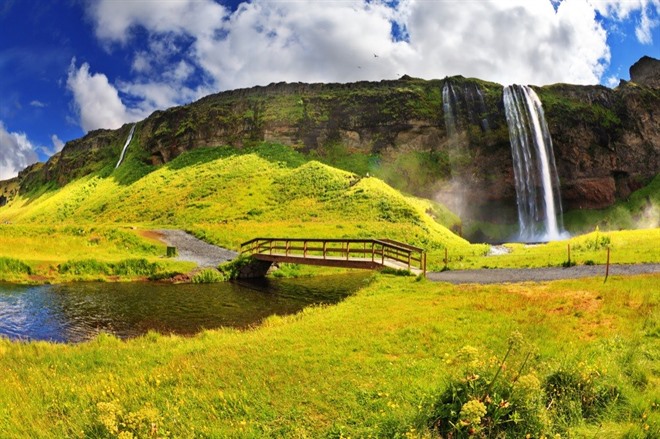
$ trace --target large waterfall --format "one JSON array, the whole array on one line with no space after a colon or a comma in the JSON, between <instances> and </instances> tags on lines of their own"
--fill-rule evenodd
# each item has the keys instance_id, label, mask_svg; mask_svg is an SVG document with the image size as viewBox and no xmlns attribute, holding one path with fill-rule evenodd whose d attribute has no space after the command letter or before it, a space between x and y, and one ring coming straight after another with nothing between
<instances>
[{"instance_id":1,"label":"large waterfall","mask_svg":"<svg viewBox=\"0 0 660 439\"><path fill-rule=\"evenodd\" d=\"M513 162L520 232L519 239L523 241L542 241L559 239L566 234L563 230L561 204L559 193L559 184L551 139L540 100L531 87L514 85L504 88L504 103L509 132Z\"/></svg>"},{"instance_id":2,"label":"large waterfall","mask_svg":"<svg viewBox=\"0 0 660 439\"><path fill-rule=\"evenodd\" d=\"M120 157L116 165L115 169L118 168L123 160L126 151L132 139L135 128L135 123L131 128L127 139L120 155Z\"/></svg>"}]
</instances>

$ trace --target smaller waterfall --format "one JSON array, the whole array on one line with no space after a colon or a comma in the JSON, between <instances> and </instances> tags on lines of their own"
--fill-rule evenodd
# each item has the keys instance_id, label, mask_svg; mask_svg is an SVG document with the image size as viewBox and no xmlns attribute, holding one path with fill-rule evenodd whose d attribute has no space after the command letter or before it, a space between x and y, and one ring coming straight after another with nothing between
<instances>
[{"instance_id":1,"label":"smaller waterfall","mask_svg":"<svg viewBox=\"0 0 660 439\"><path fill-rule=\"evenodd\" d=\"M561 204L559 194L559 182L557 174L552 143L541 103L537 95L530 87L514 85L504 88L504 104L512 151L520 230L520 240L527 241L558 240L565 234L561 220Z\"/></svg>"},{"instance_id":2,"label":"smaller waterfall","mask_svg":"<svg viewBox=\"0 0 660 439\"><path fill-rule=\"evenodd\" d=\"M481 124L482 130L486 132L490 130L489 124L487 116L487 110L484 99L481 89L477 86L475 86L478 98L479 108L480 113L483 118L480 120Z\"/></svg>"},{"instance_id":3,"label":"smaller waterfall","mask_svg":"<svg viewBox=\"0 0 660 439\"><path fill-rule=\"evenodd\" d=\"M447 136L451 143L455 143L453 141L457 133L456 112L456 96L452 86L451 85L448 80L445 80L442 92L443 109L445 125L447 133Z\"/></svg>"},{"instance_id":4,"label":"smaller waterfall","mask_svg":"<svg viewBox=\"0 0 660 439\"><path fill-rule=\"evenodd\" d=\"M120 155L120 157L116 165L115 169L117 169L120 165L123 160L126 151L132 139L136 125L134 124L131 128L127 139Z\"/></svg>"}]
</instances>

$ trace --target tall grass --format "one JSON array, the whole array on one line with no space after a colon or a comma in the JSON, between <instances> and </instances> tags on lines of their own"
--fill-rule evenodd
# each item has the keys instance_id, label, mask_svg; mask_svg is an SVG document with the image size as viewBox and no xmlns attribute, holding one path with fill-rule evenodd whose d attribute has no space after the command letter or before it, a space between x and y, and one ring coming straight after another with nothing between
<instances>
[{"instance_id":1,"label":"tall grass","mask_svg":"<svg viewBox=\"0 0 660 439\"><path fill-rule=\"evenodd\" d=\"M19 260L12 258L0 257L0 275L15 274L32 274L32 270L30 266Z\"/></svg>"}]
</instances>

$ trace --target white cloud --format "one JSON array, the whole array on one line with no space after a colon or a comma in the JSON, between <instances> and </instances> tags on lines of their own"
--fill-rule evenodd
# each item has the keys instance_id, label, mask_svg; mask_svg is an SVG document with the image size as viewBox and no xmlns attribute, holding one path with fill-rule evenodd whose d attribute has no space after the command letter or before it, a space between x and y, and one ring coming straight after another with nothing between
<instances>
[{"instance_id":1,"label":"white cloud","mask_svg":"<svg viewBox=\"0 0 660 439\"><path fill-rule=\"evenodd\" d=\"M163 3L163 7L153 8L146 2L118 2L102 0L90 7L89 13L95 23L96 36L108 44L127 44L137 26L146 29L151 39L148 50L136 53L133 65L135 71L144 71L155 64L151 61L176 54L185 58L185 65L200 69L212 78L215 89L228 89L282 81L329 82L345 82L399 77L404 73L427 78L435 78L458 74L479 77L505 83L514 82L544 84L553 82L598 83L610 57L605 31L596 19L594 6L586 0L565 0L554 6L550 0L523 0L464 2L436 2L413 0L402 0L393 8L377 1L368 3L358 0L327 3L310 0L283 2L257 0L241 4L233 14L211 0L185 0ZM396 41L391 34L393 21L408 32L405 41ZM173 43L177 36L191 37L193 42L185 50Z\"/></svg>"},{"instance_id":2,"label":"white cloud","mask_svg":"<svg viewBox=\"0 0 660 439\"><path fill-rule=\"evenodd\" d=\"M10 132L5 128L4 123L0 120L0 180L4 180L15 177L19 172L29 165L35 163L38 158L33 145L28 139L25 133Z\"/></svg>"},{"instance_id":3,"label":"white cloud","mask_svg":"<svg viewBox=\"0 0 660 439\"><path fill-rule=\"evenodd\" d=\"M604 16L620 21L627 20L635 12L640 12L640 19L635 30L635 34L639 42L643 44L653 44L653 30L660 25L660 19L657 18L660 13L660 0L589 0L595 9ZM655 18L651 17L655 14Z\"/></svg>"},{"instance_id":4,"label":"white cloud","mask_svg":"<svg viewBox=\"0 0 660 439\"><path fill-rule=\"evenodd\" d=\"M51 141L53 145L53 153L56 153L61 151L65 145L65 144L56 134L52 134L54 135L51 135Z\"/></svg>"},{"instance_id":5,"label":"white cloud","mask_svg":"<svg viewBox=\"0 0 660 439\"><path fill-rule=\"evenodd\" d=\"M30 102L30 105L37 108L42 108L46 107L46 103L45 105L43 102L36 100L34 100Z\"/></svg>"},{"instance_id":6,"label":"white cloud","mask_svg":"<svg viewBox=\"0 0 660 439\"><path fill-rule=\"evenodd\" d=\"M614 88L617 87L620 81L616 76L610 76L606 78L605 82L606 86L610 88Z\"/></svg>"},{"instance_id":7,"label":"white cloud","mask_svg":"<svg viewBox=\"0 0 660 439\"><path fill-rule=\"evenodd\" d=\"M184 33L201 36L206 33L212 34L227 13L225 8L212 0L180 0L155 3L147 1L117 2L113 0L103 0L91 3L88 12L96 24L95 31L100 40L126 42L131 38L131 28L140 25L153 32L164 34L171 32L178 33Z\"/></svg>"},{"instance_id":8,"label":"white cloud","mask_svg":"<svg viewBox=\"0 0 660 439\"><path fill-rule=\"evenodd\" d=\"M653 29L660 24L660 20L652 19L644 12L641 17L641 21L640 25L636 29L635 34L639 41L644 44L653 44Z\"/></svg>"},{"instance_id":9,"label":"white cloud","mask_svg":"<svg viewBox=\"0 0 660 439\"><path fill-rule=\"evenodd\" d=\"M119 127L125 123L137 120L145 116L143 112L133 109L127 109L120 98L117 89L109 83L108 78L103 74L99 73L91 74L89 64L83 63L78 69L74 58L69 68L67 82L67 87L73 94L75 107L80 117L80 124L84 131L88 131L100 128L114 129Z\"/></svg>"}]
</instances>

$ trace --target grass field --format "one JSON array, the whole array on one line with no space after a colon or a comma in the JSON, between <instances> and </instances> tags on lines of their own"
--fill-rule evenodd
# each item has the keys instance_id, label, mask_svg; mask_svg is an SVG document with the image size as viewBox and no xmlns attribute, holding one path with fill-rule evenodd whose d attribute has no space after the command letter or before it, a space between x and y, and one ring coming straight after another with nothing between
<instances>
[{"instance_id":1,"label":"grass field","mask_svg":"<svg viewBox=\"0 0 660 439\"><path fill-rule=\"evenodd\" d=\"M366 287L339 305L311 308L291 317L271 317L261 326L248 331L226 330L208 331L191 338L152 334L125 342L103 334L95 340L77 345L0 341L0 436L10 438L93 437L291 437L295 438L354 437L428 437L446 388L488 376L504 358L511 333L524 340L508 357L494 390L501 388L518 373L538 404L537 415L544 421L533 436L590 438L597 437L654 438L660 434L660 325L658 276L613 277L605 284L599 279L532 284L457 287L380 274ZM576 400L557 395L557 377L562 377L565 391L581 389ZM506 401L484 402L499 407L519 407L515 394L518 384L513 384L514 393Z\"/></svg>"},{"instance_id":2,"label":"grass field","mask_svg":"<svg viewBox=\"0 0 660 439\"><path fill-rule=\"evenodd\" d=\"M483 251L482 247L474 247L447 229L459 223L459 218L437 203L403 195L376 178L365 178L312 161L307 161L289 148L276 145L262 145L256 148L239 152L229 148L202 148L184 154L165 166L154 168L131 156L117 170L105 169L77 180L59 189L44 187L18 197L0 211L0 256L15 259L32 267L28 281L60 281L73 279L62 275L57 265L67 261L93 260L100 265L126 259L144 258L161 265L158 271L181 271L182 267L160 260L165 251L164 245L143 239L136 231L164 227L185 229L210 242L235 250L241 243L259 235L297 237L385 237L402 240L431 249L440 249L450 245L467 253ZM74 279L110 278L104 269L94 274L95 263L86 263L89 272ZM0 271L0 279L19 281L28 274Z\"/></svg>"}]
</instances>

